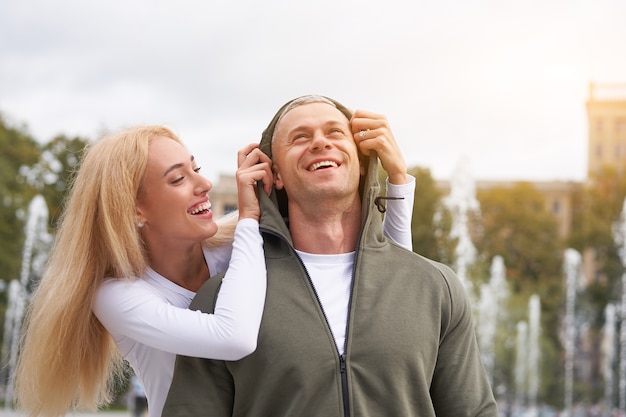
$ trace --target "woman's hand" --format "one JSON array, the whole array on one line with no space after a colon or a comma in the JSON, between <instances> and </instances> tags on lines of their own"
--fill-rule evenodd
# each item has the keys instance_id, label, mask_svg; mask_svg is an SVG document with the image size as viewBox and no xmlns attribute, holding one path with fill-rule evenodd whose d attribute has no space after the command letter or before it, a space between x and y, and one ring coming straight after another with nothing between
<instances>
[{"instance_id":1,"label":"woman's hand","mask_svg":"<svg viewBox=\"0 0 626 417\"><path fill-rule=\"evenodd\" d=\"M371 150L375 151L379 158L384 169L388 175L390 183L395 184L405 184L407 181L407 169L405 161L392 133L388 122L385 116L361 110L356 110L350 122L353 135L358 147L363 154L368 155Z\"/></svg>"},{"instance_id":2,"label":"woman's hand","mask_svg":"<svg viewBox=\"0 0 626 417\"><path fill-rule=\"evenodd\" d=\"M268 156L258 149L258 144L254 143L241 149L237 154L238 162L238 168L236 172L236 176L238 191L238 203L239 219L248 218L260 219L260 207L257 195L257 182L261 180L265 193L270 194L273 181L273 175L271 169L271 161Z\"/></svg>"}]
</instances>

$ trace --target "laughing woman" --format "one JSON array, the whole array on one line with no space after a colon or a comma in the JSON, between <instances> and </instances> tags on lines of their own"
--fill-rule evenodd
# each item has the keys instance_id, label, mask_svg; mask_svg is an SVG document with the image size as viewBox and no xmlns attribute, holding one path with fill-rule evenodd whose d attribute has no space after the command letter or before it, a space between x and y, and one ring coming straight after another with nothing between
<instances>
[{"instance_id":1,"label":"laughing woman","mask_svg":"<svg viewBox=\"0 0 626 417\"><path fill-rule=\"evenodd\" d=\"M259 210L255 182L263 182L265 191L270 192L271 174L269 161L253 144L239 151L237 178L239 206L238 215L218 225L210 209L209 191L213 185L200 174L196 162L173 132L161 126L145 126L126 130L100 139L85 155L70 192L47 267L31 301L16 377L17 405L31 416L61 416L72 410L94 410L110 401L115 380L122 375L125 358L146 387L150 417L160 416L172 376L176 354L237 361L255 350L265 298L266 278L262 241L258 229ZM212 276L227 270L213 315L186 309L198 288Z\"/></svg>"}]
</instances>

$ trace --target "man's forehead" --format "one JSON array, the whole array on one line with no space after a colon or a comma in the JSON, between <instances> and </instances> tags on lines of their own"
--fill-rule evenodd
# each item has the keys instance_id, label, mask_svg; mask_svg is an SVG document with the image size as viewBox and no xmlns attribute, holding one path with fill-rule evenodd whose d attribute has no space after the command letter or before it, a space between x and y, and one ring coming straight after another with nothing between
<instances>
[{"instance_id":1,"label":"man's forehead","mask_svg":"<svg viewBox=\"0 0 626 417\"><path fill-rule=\"evenodd\" d=\"M284 115L277 125L277 128L289 128L290 130L315 124L337 124L348 125L349 121L347 117L338 109L334 106L330 104L322 102L316 102L301 105L292 109Z\"/></svg>"}]
</instances>

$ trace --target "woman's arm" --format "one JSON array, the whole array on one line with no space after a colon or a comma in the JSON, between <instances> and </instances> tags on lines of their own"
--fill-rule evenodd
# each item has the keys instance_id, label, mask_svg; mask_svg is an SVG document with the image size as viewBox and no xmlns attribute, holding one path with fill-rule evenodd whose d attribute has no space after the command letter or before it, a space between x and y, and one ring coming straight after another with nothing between
<instances>
[{"instance_id":1,"label":"woman's arm","mask_svg":"<svg viewBox=\"0 0 626 417\"><path fill-rule=\"evenodd\" d=\"M415 178L408 174L406 164L399 147L392 132L387 118L383 115L356 109L351 120L351 129L358 147L361 152L368 156L371 151L375 151L383 168L387 173L387 191L386 210L383 225L383 231L385 236L411 251L412 249L411 223L414 199Z\"/></svg>"},{"instance_id":2,"label":"woman's arm","mask_svg":"<svg viewBox=\"0 0 626 417\"><path fill-rule=\"evenodd\" d=\"M415 183L415 179L412 175L407 175L407 183L399 185L390 183L388 178L386 182L386 195L389 199L385 200L386 209L383 221L383 232L385 236L402 246L408 250L412 250L412 236L411 225L414 201Z\"/></svg>"},{"instance_id":3,"label":"woman's arm","mask_svg":"<svg viewBox=\"0 0 626 417\"><path fill-rule=\"evenodd\" d=\"M176 306L168 302L164 294L174 294L186 291L175 287L169 290L164 287L177 285L163 277L163 289L140 280L117 279L109 281L102 285L98 291L93 308L94 313L114 337L124 336L156 349L182 355L225 360L237 360L255 351L265 299L266 287L266 273L262 239L257 228L260 210L256 193L257 181L263 182L265 191L269 192L272 182L271 168L269 158L257 149L259 145L251 144L239 151L237 175L239 214L239 221L235 230L232 252L228 269L223 278L213 314L207 314L183 308L187 301Z\"/></svg>"},{"instance_id":4,"label":"woman's arm","mask_svg":"<svg viewBox=\"0 0 626 417\"><path fill-rule=\"evenodd\" d=\"M93 308L95 315L115 338L126 337L153 348L176 354L226 360L237 360L254 351L264 305L266 286L266 275L261 236L258 232L258 223L250 218L239 222L236 229L230 266L223 280L216 305L214 314L207 314L172 305L161 291L143 280L115 279L106 281L97 292ZM164 279L165 285L176 285Z\"/></svg>"}]
</instances>

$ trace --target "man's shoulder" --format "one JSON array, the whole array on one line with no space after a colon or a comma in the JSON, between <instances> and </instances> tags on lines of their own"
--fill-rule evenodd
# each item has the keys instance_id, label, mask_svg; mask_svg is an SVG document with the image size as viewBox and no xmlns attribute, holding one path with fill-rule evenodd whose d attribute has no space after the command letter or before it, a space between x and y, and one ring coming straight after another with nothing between
<instances>
[{"instance_id":1,"label":"man's shoulder","mask_svg":"<svg viewBox=\"0 0 626 417\"><path fill-rule=\"evenodd\" d=\"M407 258L397 259L394 264L394 272L403 264L409 270L414 271L409 274L415 276L415 271L419 271L418 275L421 276L426 284L445 288L446 291L455 295L459 295L459 291L463 292L464 288L463 284L453 269L449 265L431 259L410 251L402 250L407 254Z\"/></svg>"},{"instance_id":2,"label":"man's shoulder","mask_svg":"<svg viewBox=\"0 0 626 417\"><path fill-rule=\"evenodd\" d=\"M220 273L212 277L201 286L194 297L188 309L199 310L205 313L213 313L218 293L225 273Z\"/></svg>"}]
</instances>

